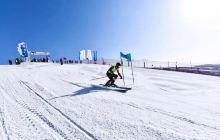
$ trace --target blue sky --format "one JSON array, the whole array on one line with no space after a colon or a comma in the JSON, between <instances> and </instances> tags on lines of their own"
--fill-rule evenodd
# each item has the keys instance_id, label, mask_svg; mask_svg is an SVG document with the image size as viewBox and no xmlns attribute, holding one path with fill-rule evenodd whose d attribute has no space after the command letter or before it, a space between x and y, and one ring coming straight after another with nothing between
<instances>
[{"instance_id":1,"label":"blue sky","mask_svg":"<svg viewBox=\"0 0 220 140\"><path fill-rule=\"evenodd\" d=\"M210 63L220 63L220 58L218 52L220 52L220 11L217 5L220 4L217 0L154 0L18 0L1 0L0 3L0 63L6 63L8 58L14 58L19 56L16 48L18 43L23 41L27 42L29 50L34 51L49 51L52 57L57 59L61 57L74 58L78 58L78 52L82 49L87 49L98 50L98 57L113 58L119 58L119 52L122 51L126 53L129 51L134 59L146 59L164 61L172 61Z\"/></svg>"}]
</instances>

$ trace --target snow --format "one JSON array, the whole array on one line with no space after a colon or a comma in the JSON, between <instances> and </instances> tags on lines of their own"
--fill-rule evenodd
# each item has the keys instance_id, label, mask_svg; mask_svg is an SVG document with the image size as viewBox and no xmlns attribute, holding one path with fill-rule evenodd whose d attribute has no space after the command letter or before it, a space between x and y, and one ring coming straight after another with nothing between
<instances>
[{"instance_id":1,"label":"snow","mask_svg":"<svg viewBox=\"0 0 220 140\"><path fill-rule=\"evenodd\" d=\"M61 65L49 63L25 63L18 66L0 66L0 139L5 140L32 140L53 139L60 140L91 139L110 140L115 139L119 140L123 139L128 140L170 140L168 139L187 140L195 139L204 140L218 140L220 136L220 77L216 77L203 75L137 68L134 69L135 83L136 84L132 85L131 69L124 68L126 85L133 89L125 93L97 88L94 85L104 84L108 78L102 78L109 67L108 65L79 64L71 65ZM116 84L123 86L123 81L119 79Z\"/></svg>"}]
</instances>

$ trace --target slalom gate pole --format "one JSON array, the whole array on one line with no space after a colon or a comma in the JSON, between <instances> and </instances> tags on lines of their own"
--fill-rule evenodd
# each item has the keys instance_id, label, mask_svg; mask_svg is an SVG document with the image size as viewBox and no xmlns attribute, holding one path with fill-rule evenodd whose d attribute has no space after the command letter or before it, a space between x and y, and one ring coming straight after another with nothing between
<instances>
[{"instance_id":1,"label":"slalom gate pole","mask_svg":"<svg viewBox=\"0 0 220 140\"><path fill-rule=\"evenodd\" d=\"M108 76L104 76L102 77L91 79L91 82L93 80L97 80L102 79L107 77Z\"/></svg>"},{"instance_id":2,"label":"slalom gate pole","mask_svg":"<svg viewBox=\"0 0 220 140\"><path fill-rule=\"evenodd\" d=\"M133 83L134 85L134 76L133 71L132 60L131 61L131 67L132 71Z\"/></svg>"},{"instance_id":3,"label":"slalom gate pole","mask_svg":"<svg viewBox=\"0 0 220 140\"><path fill-rule=\"evenodd\" d=\"M121 57L122 70L123 80L124 85L125 87L125 82L123 69L123 62Z\"/></svg>"}]
</instances>

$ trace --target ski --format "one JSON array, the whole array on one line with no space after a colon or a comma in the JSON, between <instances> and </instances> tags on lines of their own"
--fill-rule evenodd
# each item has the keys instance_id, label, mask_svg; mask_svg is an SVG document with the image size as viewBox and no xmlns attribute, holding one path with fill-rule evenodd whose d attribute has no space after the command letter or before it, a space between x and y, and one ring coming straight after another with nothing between
<instances>
[{"instance_id":1,"label":"ski","mask_svg":"<svg viewBox=\"0 0 220 140\"><path fill-rule=\"evenodd\" d=\"M116 86L109 86L109 87L116 88L121 89L129 90L133 89L129 87L125 87L114 85ZM105 84L99 84L106 87L108 87L108 86L103 85Z\"/></svg>"},{"instance_id":2,"label":"ski","mask_svg":"<svg viewBox=\"0 0 220 140\"><path fill-rule=\"evenodd\" d=\"M104 90L110 90L118 92L125 93L129 90L125 89L118 88L110 87L103 85L99 84L101 85L91 85L96 88L100 88Z\"/></svg>"}]
</instances>

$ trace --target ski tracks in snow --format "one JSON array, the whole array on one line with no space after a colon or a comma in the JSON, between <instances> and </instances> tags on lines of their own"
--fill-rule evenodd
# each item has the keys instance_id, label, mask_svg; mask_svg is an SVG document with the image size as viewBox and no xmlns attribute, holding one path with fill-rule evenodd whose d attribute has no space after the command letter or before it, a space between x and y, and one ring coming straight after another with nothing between
<instances>
[{"instance_id":1,"label":"ski tracks in snow","mask_svg":"<svg viewBox=\"0 0 220 140\"><path fill-rule=\"evenodd\" d=\"M157 113L170 117L183 121L185 121L185 122L199 126L206 127L204 128L209 128L215 130L220 130L219 128L212 126L211 126L201 123L191 120L185 117L175 115L170 112L167 112L156 108L150 107L152 106L147 106L143 108L139 107L136 105L132 103L128 103L127 105L128 105L135 108L139 109L143 109Z\"/></svg>"},{"instance_id":2,"label":"ski tracks in snow","mask_svg":"<svg viewBox=\"0 0 220 140\"><path fill-rule=\"evenodd\" d=\"M0 101L0 123L1 123L0 127L1 129L0 134L0 138L4 140L10 140L9 132L10 132L8 128L7 127L6 122L7 122L6 118L7 114L7 109L5 109L5 101L4 92L2 86L0 85L1 100Z\"/></svg>"},{"instance_id":3,"label":"ski tracks in snow","mask_svg":"<svg viewBox=\"0 0 220 140\"><path fill-rule=\"evenodd\" d=\"M68 127L72 127L69 129L76 129L74 130L75 135L79 135L79 138L82 139L90 139L94 140L97 138L87 131L73 120L69 117L63 112L61 110L54 106L48 101L32 88L28 82L20 81L20 85L21 83L28 91L29 89L29 93L33 93L35 95L43 102L51 108L54 110L51 112L57 112L57 114L61 117L58 119L62 118L66 121L69 122ZM40 114L37 112L33 110L26 105L25 108L26 108L37 116L52 128L58 133L65 139L72 139L73 136L69 137L65 136L65 135L62 131L55 127L55 125L53 124L48 120Z\"/></svg>"},{"instance_id":4,"label":"ski tracks in snow","mask_svg":"<svg viewBox=\"0 0 220 140\"><path fill-rule=\"evenodd\" d=\"M4 129L4 139L6 140L15 139L28 140L32 138L33 139L62 139L61 137L57 137L52 131L47 131L50 130L39 118L24 107L24 102L23 104L21 100L15 98L13 94L14 94L14 90L9 90L7 91L5 87L6 95L3 91L4 100L8 102L5 104L4 108L4 114L1 122ZM16 111L14 111L15 109L16 107ZM10 93L12 94L7 94Z\"/></svg>"},{"instance_id":5,"label":"ski tracks in snow","mask_svg":"<svg viewBox=\"0 0 220 140\"><path fill-rule=\"evenodd\" d=\"M6 81L12 83L14 83L9 86L0 84L0 88L2 95L4 98L1 103L0 112L0 138L3 137L2 140L19 139L23 140L36 139L57 139L61 140L84 139L96 140L95 136L88 132L73 120L60 110L49 102L37 92L33 89L29 83L23 81L13 82L17 79L13 78L7 78ZM44 89L35 85L34 85L40 91L44 92ZM4 100L7 100L7 104L3 106ZM54 96L48 92L46 96ZM23 91L22 93L17 91L19 90Z\"/></svg>"},{"instance_id":6,"label":"ski tracks in snow","mask_svg":"<svg viewBox=\"0 0 220 140\"><path fill-rule=\"evenodd\" d=\"M3 107L3 109L0 108L0 120L2 128L2 135L0 132L1 136L0 134L1 137L0 138L7 140L9 140L9 136L8 131L6 127L5 120L4 106L4 103L3 106L1 104L1 107Z\"/></svg>"},{"instance_id":7,"label":"ski tracks in snow","mask_svg":"<svg viewBox=\"0 0 220 140\"><path fill-rule=\"evenodd\" d=\"M203 130L208 133L218 134L217 133L219 132L220 128L216 126L211 126L201 122L195 121L183 116L172 113L155 107L149 106L142 106L142 107L134 103L130 102L131 103L121 103L127 105L133 108L141 110L145 110L156 113L172 118L173 118L180 121L187 123L189 125L190 129L191 127L194 128L193 125L197 127L200 127L200 130L203 131ZM189 139L188 137L187 139ZM204 128L201 128L202 127Z\"/></svg>"}]
</instances>

